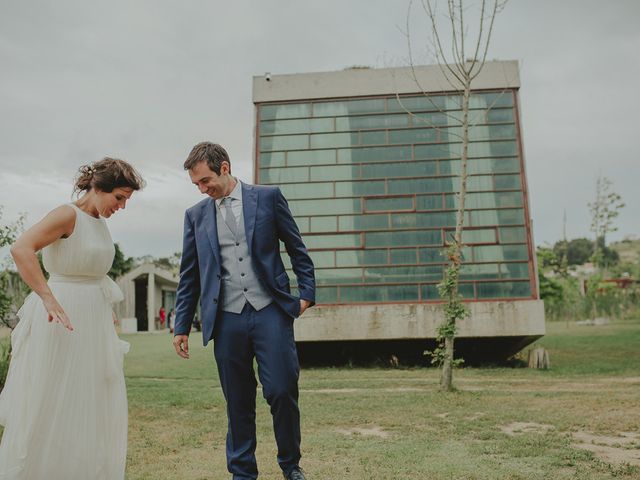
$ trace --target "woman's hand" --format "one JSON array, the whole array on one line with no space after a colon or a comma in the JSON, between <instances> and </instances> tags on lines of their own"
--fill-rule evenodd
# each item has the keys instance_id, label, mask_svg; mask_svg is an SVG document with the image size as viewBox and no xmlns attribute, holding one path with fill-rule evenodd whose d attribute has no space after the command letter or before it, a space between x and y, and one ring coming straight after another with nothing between
<instances>
[{"instance_id":1,"label":"woman's hand","mask_svg":"<svg viewBox=\"0 0 640 480\"><path fill-rule=\"evenodd\" d=\"M115 311L112 311L112 315L113 323L114 326L119 326L120 323L119 320L116 315Z\"/></svg>"},{"instance_id":2,"label":"woman's hand","mask_svg":"<svg viewBox=\"0 0 640 480\"><path fill-rule=\"evenodd\" d=\"M51 322L55 321L56 323L60 323L66 328L70 331L74 330L72 325L66 313L62 307L58 302L53 295L47 295L42 298L43 303L46 310L48 314L48 321Z\"/></svg>"}]
</instances>

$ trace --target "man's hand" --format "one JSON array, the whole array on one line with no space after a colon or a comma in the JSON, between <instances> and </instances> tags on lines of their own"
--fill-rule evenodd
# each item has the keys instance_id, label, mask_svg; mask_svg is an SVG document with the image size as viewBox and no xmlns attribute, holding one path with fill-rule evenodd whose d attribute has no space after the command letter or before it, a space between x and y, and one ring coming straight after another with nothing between
<instances>
[{"instance_id":1,"label":"man's hand","mask_svg":"<svg viewBox=\"0 0 640 480\"><path fill-rule=\"evenodd\" d=\"M189 359L188 335L176 335L173 339L173 344L177 354L181 357L185 359Z\"/></svg>"},{"instance_id":2,"label":"man's hand","mask_svg":"<svg viewBox=\"0 0 640 480\"><path fill-rule=\"evenodd\" d=\"M300 311L299 316L301 316L304 312L305 310L311 306L311 302L309 301L304 299L300 299Z\"/></svg>"}]
</instances>

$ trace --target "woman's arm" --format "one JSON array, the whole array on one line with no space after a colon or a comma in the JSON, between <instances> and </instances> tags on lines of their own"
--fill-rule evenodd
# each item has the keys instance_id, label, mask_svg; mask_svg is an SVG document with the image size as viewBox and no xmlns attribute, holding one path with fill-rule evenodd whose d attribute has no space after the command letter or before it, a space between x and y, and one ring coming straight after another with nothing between
<instances>
[{"instance_id":1,"label":"woman's arm","mask_svg":"<svg viewBox=\"0 0 640 480\"><path fill-rule=\"evenodd\" d=\"M75 226L76 214L71 206L62 206L55 209L48 214L39 222L22 234L12 246L10 251L21 277L30 288L41 298L48 313L48 320L63 324L68 330L74 330L66 314L55 298L48 285L45 277L40 267L36 254L41 249L63 237L67 237L72 234Z\"/></svg>"}]
</instances>

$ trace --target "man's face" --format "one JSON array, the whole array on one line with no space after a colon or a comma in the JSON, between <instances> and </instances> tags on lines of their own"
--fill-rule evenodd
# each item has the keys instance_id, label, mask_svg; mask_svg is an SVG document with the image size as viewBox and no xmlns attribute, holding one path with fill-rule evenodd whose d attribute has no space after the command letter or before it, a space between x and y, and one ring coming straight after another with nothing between
<instances>
[{"instance_id":1,"label":"man's face","mask_svg":"<svg viewBox=\"0 0 640 480\"><path fill-rule=\"evenodd\" d=\"M222 162L220 176L211 170L206 162L202 161L197 163L194 167L189 170L189 175L193 184L197 186L201 193L205 194L215 199L219 199L225 197L232 191L234 184L234 180L229 171L229 165L226 161Z\"/></svg>"}]
</instances>

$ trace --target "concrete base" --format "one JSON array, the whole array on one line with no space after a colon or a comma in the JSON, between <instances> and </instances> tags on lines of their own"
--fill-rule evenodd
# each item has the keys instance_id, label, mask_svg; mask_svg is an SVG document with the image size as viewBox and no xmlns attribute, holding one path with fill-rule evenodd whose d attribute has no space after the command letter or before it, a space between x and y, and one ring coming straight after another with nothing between
<instances>
[{"instance_id":1,"label":"concrete base","mask_svg":"<svg viewBox=\"0 0 640 480\"><path fill-rule=\"evenodd\" d=\"M442 304L423 303L417 304L342 305L313 307L294 322L297 342L422 339L432 339L436 337L436 331L443 319ZM469 303L471 315L458 324L457 338L498 337L524 337L537 338L545 334L544 303L540 300L520 300L516 301L485 301Z\"/></svg>"},{"instance_id":2,"label":"concrete base","mask_svg":"<svg viewBox=\"0 0 640 480\"><path fill-rule=\"evenodd\" d=\"M133 317L128 318L124 318L120 320L120 329L121 333L126 334L133 333L137 333L137 318Z\"/></svg>"}]
</instances>

